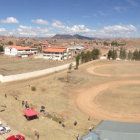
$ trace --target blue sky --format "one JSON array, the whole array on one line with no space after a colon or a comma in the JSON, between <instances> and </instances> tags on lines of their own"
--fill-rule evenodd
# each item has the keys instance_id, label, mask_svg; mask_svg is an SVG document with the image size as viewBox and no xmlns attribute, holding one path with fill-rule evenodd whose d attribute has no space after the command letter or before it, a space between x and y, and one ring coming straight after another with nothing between
<instances>
[{"instance_id":1,"label":"blue sky","mask_svg":"<svg viewBox=\"0 0 140 140\"><path fill-rule=\"evenodd\" d=\"M133 38L140 37L140 0L1 0L0 7L0 34L3 35L26 36L27 37L46 37L55 35L56 33L65 34L78 34L95 37L102 37L100 38L109 37L107 38L114 37Z\"/></svg>"}]
</instances>

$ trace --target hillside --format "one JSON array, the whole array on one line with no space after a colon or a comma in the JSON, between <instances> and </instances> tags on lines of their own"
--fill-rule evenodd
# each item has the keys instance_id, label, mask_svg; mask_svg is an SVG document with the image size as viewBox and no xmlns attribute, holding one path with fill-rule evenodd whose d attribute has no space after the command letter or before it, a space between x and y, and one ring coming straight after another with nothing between
<instances>
[{"instance_id":1,"label":"hillside","mask_svg":"<svg viewBox=\"0 0 140 140\"><path fill-rule=\"evenodd\" d=\"M86 40L94 40L97 38L94 38L83 36L77 34L73 35L65 34L56 34L56 35L51 38L54 39L65 39L63 40L68 39L73 39Z\"/></svg>"}]
</instances>

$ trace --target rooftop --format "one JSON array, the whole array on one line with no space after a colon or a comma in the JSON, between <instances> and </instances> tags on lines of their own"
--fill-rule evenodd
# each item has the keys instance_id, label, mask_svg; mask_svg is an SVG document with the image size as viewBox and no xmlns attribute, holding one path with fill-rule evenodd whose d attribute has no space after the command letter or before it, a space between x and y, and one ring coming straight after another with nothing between
<instances>
[{"instance_id":1,"label":"rooftop","mask_svg":"<svg viewBox=\"0 0 140 140\"><path fill-rule=\"evenodd\" d=\"M53 53L57 52L60 53L66 52L66 48L48 48L43 51L44 52L53 52L51 53L55 52Z\"/></svg>"}]
</instances>

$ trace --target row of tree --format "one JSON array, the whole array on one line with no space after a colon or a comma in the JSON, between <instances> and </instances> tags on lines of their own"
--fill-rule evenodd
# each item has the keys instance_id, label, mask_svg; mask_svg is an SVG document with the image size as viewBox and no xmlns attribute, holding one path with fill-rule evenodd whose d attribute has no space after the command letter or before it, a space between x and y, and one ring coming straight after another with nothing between
<instances>
[{"instance_id":1,"label":"row of tree","mask_svg":"<svg viewBox=\"0 0 140 140\"><path fill-rule=\"evenodd\" d=\"M127 52L125 48L120 48L119 55L118 55L117 51L113 49L108 51L108 59L113 59L114 60L118 57L123 60L125 59L132 60L140 60L140 50L137 50L136 48L136 50L132 52L132 51Z\"/></svg>"},{"instance_id":2,"label":"row of tree","mask_svg":"<svg viewBox=\"0 0 140 140\"><path fill-rule=\"evenodd\" d=\"M110 45L115 47L116 46L125 46L127 44L125 43L118 43L117 41L113 41L110 43L109 43L105 41L104 40L104 44L105 46L109 46Z\"/></svg>"},{"instance_id":3,"label":"row of tree","mask_svg":"<svg viewBox=\"0 0 140 140\"><path fill-rule=\"evenodd\" d=\"M100 54L100 53L99 49L94 48L92 51L82 52L80 53L82 54L78 54L75 58L76 62L76 69L78 69L78 67L81 59L81 63L85 63L90 61L93 60L98 59Z\"/></svg>"}]
</instances>

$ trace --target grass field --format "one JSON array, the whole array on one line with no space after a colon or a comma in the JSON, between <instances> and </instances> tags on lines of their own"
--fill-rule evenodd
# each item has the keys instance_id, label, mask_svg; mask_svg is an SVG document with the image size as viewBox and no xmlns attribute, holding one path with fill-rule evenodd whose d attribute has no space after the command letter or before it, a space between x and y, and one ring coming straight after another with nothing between
<instances>
[{"instance_id":1,"label":"grass field","mask_svg":"<svg viewBox=\"0 0 140 140\"><path fill-rule=\"evenodd\" d=\"M46 69L48 68L57 66L65 64L71 62L72 60L61 61L57 61L42 59L35 59L31 57L27 58L19 58L12 56L8 56L0 55L0 74L5 75L10 75L22 73L30 72L38 70Z\"/></svg>"},{"instance_id":2,"label":"grass field","mask_svg":"<svg viewBox=\"0 0 140 140\"><path fill-rule=\"evenodd\" d=\"M70 73L64 71L50 75L40 77L23 81L14 82L10 83L0 84L0 110L2 105L6 105L7 107L4 112L0 112L0 118L4 119L10 126L15 129L34 140L35 139L34 134L35 129L40 132L40 140L59 140L57 139L66 140L75 140L77 135L80 134L80 136L84 135L88 133L88 128L91 126L95 127L102 119L106 119L124 121L122 120L133 121L140 121L140 113L139 109L140 103L139 97L140 97L139 89L140 81L140 76L128 77L116 77L112 71L116 67L114 65L123 67L124 71L117 71L118 76L124 73L131 74L139 74L140 64L139 62L107 61L94 61L80 66L79 70L74 70ZM56 118L51 119L47 117L40 113L39 115L39 119L30 121L27 121L24 117L22 112L24 108L21 104L21 100L28 101L30 106L35 108L39 112L40 106L44 105L46 107L46 111L51 114L55 114ZM102 67L97 67L101 74L103 72L112 74L111 77L98 76L88 72L87 69L94 67L102 65ZM61 127L63 126L57 122L57 118L63 118L64 120L65 128ZM32 91L31 89L32 85L36 87L36 91ZM76 127L73 124L75 120L79 123ZM88 116L92 117L90 121L88 121ZM133 67L130 72L129 65ZM69 82L66 82L68 75L69 79ZM7 94L7 98L4 97L5 92ZM14 96L17 96L18 100L15 100ZM110 65L109 68L105 65Z\"/></svg>"}]
</instances>

